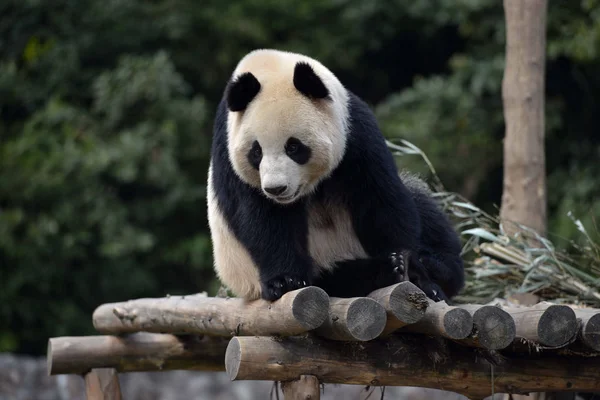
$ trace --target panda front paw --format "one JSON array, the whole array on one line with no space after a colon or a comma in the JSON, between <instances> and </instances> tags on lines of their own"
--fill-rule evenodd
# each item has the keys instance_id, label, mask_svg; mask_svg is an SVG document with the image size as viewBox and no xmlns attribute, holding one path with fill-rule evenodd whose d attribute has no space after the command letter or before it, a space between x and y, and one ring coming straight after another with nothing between
<instances>
[{"instance_id":1,"label":"panda front paw","mask_svg":"<svg viewBox=\"0 0 600 400\"><path fill-rule=\"evenodd\" d=\"M408 273L408 269L410 257L410 250L403 250L403 251L391 253L389 257L393 269L393 273L397 276L398 282L403 282L409 280Z\"/></svg>"},{"instance_id":2,"label":"panda front paw","mask_svg":"<svg viewBox=\"0 0 600 400\"><path fill-rule=\"evenodd\" d=\"M266 300L273 301L277 300L282 297L285 293L311 285L308 279L295 275L280 275L267 281L263 286L262 294L262 298Z\"/></svg>"}]
</instances>

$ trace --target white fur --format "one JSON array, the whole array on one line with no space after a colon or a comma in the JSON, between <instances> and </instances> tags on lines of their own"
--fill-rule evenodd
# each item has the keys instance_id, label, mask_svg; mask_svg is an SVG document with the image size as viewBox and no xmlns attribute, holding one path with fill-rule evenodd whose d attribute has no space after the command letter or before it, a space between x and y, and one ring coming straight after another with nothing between
<instances>
[{"instance_id":1,"label":"white fur","mask_svg":"<svg viewBox=\"0 0 600 400\"><path fill-rule=\"evenodd\" d=\"M262 89L243 112L229 112L227 123L229 156L235 172L242 180L255 187L262 188L269 186L288 186L288 191L283 195L292 195L300 188L297 198L310 193L322 179L326 178L337 166L344 156L348 126L348 92L334 74L318 61L303 55L275 50L262 49L251 52L239 62L233 74L234 78L245 72L251 72L260 83ZM303 95L294 87L293 80L294 68L299 61L308 62L330 92L331 100L312 100ZM285 155L284 146L287 140L294 136L311 148L312 156L306 165L297 165ZM253 169L247 161L247 154L256 139L264 151L259 172Z\"/></svg>"},{"instance_id":2,"label":"white fur","mask_svg":"<svg viewBox=\"0 0 600 400\"><path fill-rule=\"evenodd\" d=\"M228 225L219 208L212 184L212 161L208 173L207 196L209 226L211 231L211 237L213 244L213 251L214 267L218 277L221 281L239 297L245 298L249 300L260 298L261 294L261 289L258 269L251 258L249 253L233 234L228 227Z\"/></svg>"},{"instance_id":3,"label":"white fur","mask_svg":"<svg viewBox=\"0 0 600 400\"><path fill-rule=\"evenodd\" d=\"M260 167L260 178L263 192L265 188L281 186L287 186L287 190L279 196L271 196L268 192L264 192L267 197L271 197L272 199L284 204L295 200L300 188L306 183L302 167L295 162L282 151L278 151L281 147L283 149L285 143L278 143L274 145L267 143L263 140L263 156Z\"/></svg>"},{"instance_id":4,"label":"white fur","mask_svg":"<svg viewBox=\"0 0 600 400\"><path fill-rule=\"evenodd\" d=\"M338 205L332 205L316 203L311 205L309 209L309 235L308 240L309 252L315 263L319 269L331 270L335 262L360 258L367 258L368 256L356 235L353 228L349 212L344 208Z\"/></svg>"}]
</instances>

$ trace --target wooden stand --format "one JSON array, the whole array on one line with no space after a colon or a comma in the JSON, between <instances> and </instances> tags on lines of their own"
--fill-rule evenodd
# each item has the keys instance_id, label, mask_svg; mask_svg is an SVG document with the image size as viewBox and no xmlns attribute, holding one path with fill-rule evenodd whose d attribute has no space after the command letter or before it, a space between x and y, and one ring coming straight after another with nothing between
<instances>
[{"instance_id":1,"label":"wooden stand","mask_svg":"<svg viewBox=\"0 0 600 400\"><path fill-rule=\"evenodd\" d=\"M94 325L104 336L50 338L48 345L48 374L77 374L85 377L88 399L121 399L117 372L180 370L226 371L232 380L258 380L281 381L285 399L320 399L319 385L332 383L378 386L418 386L452 391L476 398L482 398L492 393L565 392L600 392L600 311L545 303L523 308L505 308L472 304L453 306L428 300L420 289L407 281L372 292L368 297L332 298L316 286L291 291L275 302L260 300L249 302L232 298L213 298L201 295L146 299L102 305L94 312Z\"/></svg>"}]
</instances>

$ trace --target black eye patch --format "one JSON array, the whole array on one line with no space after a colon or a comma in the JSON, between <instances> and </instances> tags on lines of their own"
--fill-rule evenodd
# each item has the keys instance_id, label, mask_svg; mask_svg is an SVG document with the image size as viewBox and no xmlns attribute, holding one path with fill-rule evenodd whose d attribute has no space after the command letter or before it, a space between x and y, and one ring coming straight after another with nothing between
<instances>
[{"instance_id":1,"label":"black eye patch","mask_svg":"<svg viewBox=\"0 0 600 400\"><path fill-rule=\"evenodd\" d=\"M258 170L263 155L262 153L262 149L258 141L254 141L250 150L247 155L248 160L252 167Z\"/></svg>"},{"instance_id":2,"label":"black eye patch","mask_svg":"<svg viewBox=\"0 0 600 400\"><path fill-rule=\"evenodd\" d=\"M292 137L288 139L285 145L285 149L286 153L292 160L301 165L307 163L310 158L311 154L311 149L300 141L299 139Z\"/></svg>"}]
</instances>

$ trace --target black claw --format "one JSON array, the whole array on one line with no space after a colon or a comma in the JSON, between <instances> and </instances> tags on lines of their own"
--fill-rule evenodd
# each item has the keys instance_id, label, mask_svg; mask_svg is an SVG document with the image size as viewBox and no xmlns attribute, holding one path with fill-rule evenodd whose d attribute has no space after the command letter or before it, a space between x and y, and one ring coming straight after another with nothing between
<instances>
[{"instance_id":1,"label":"black claw","mask_svg":"<svg viewBox=\"0 0 600 400\"><path fill-rule=\"evenodd\" d=\"M396 274L399 282L408 281L408 269L410 252L408 250L404 250L399 253L394 252L390 254L390 260L392 264L394 274Z\"/></svg>"},{"instance_id":2,"label":"black claw","mask_svg":"<svg viewBox=\"0 0 600 400\"><path fill-rule=\"evenodd\" d=\"M279 276L268 281L266 283L264 287L264 298L267 300L273 301L277 300L286 293L303 287L307 286L307 281L301 278L294 276L285 275L283 276Z\"/></svg>"}]
</instances>

